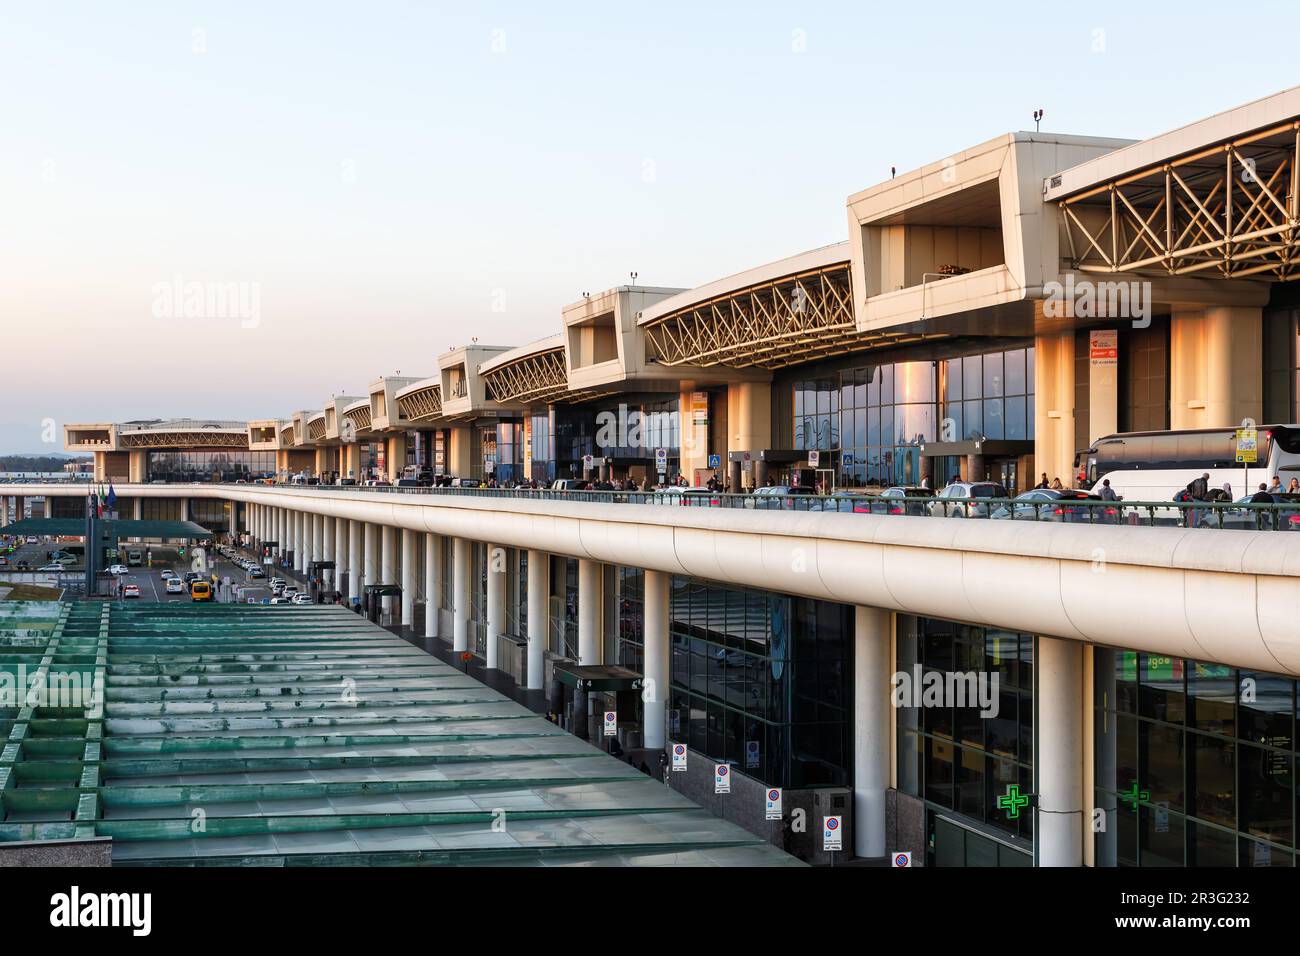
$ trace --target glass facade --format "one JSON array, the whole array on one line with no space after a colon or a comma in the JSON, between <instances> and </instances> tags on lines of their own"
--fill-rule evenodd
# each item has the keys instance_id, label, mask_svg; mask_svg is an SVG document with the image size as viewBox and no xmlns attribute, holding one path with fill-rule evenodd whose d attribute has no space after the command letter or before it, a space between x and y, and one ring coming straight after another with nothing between
<instances>
[{"instance_id":1,"label":"glass facade","mask_svg":"<svg viewBox=\"0 0 1300 956\"><path fill-rule=\"evenodd\" d=\"M213 531L224 533L229 530L229 509L234 503L211 499L191 499L189 503L189 520Z\"/></svg>"},{"instance_id":2,"label":"glass facade","mask_svg":"<svg viewBox=\"0 0 1300 956\"><path fill-rule=\"evenodd\" d=\"M1296 776L1296 681L1290 678L1217 664L1098 647L1094 652L1095 761L1096 805L1105 810L1105 829L1095 834L1096 863L1100 866L1178 867L1183 866L1294 866L1297 801Z\"/></svg>"},{"instance_id":3,"label":"glass facade","mask_svg":"<svg viewBox=\"0 0 1300 956\"><path fill-rule=\"evenodd\" d=\"M1266 421L1278 423L1300 423L1300 309L1288 304L1266 308L1263 318L1264 417ZM1295 299L1295 292L1285 286L1276 286L1273 294L1280 298Z\"/></svg>"},{"instance_id":4,"label":"glass facade","mask_svg":"<svg viewBox=\"0 0 1300 956\"><path fill-rule=\"evenodd\" d=\"M997 674L998 703L992 716L983 716L979 706L958 706L950 699L937 706L902 706L897 709L897 789L924 800L930 817L930 854L949 852L934 844L939 821L957 815L1005 841L1007 846L1032 850L1033 814L1000 808L999 799L1014 785L1023 795L1033 793L1033 715L1034 643L1032 635L903 615L897 618L897 670L904 675L958 673Z\"/></svg>"},{"instance_id":5,"label":"glass facade","mask_svg":"<svg viewBox=\"0 0 1300 956\"><path fill-rule=\"evenodd\" d=\"M851 607L674 576L670 591L671 684L669 706L669 735L710 758L733 763L741 771L770 785L796 788L848 785L852 774L852 680L853 612ZM619 641L617 660L621 665L643 671L643 581L640 569L620 568Z\"/></svg>"},{"instance_id":6,"label":"glass facade","mask_svg":"<svg viewBox=\"0 0 1300 956\"><path fill-rule=\"evenodd\" d=\"M495 439L495 462L493 470L489 473L499 482L516 482L524 479L524 424L520 421L502 421L497 424Z\"/></svg>"},{"instance_id":7,"label":"glass facade","mask_svg":"<svg viewBox=\"0 0 1300 956\"><path fill-rule=\"evenodd\" d=\"M837 473L837 486L917 485L921 479L920 443L983 438L1029 441L1034 438L1034 348L1026 347L946 359L891 363L840 370L837 374L793 383L793 442L795 449L828 451Z\"/></svg>"},{"instance_id":8,"label":"glass facade","mask_svg":"<svg viewBox=\"0 0 1300 956\"><path fill-rule=\"evenodd\" d=\"M185 482L231 482L241 479L247 480L260 477L273 477L276 472L276 453L271 451L210 450L206 451L161 451L148 453L147 473L150 481Z\"/></svg>"}]
</instances>

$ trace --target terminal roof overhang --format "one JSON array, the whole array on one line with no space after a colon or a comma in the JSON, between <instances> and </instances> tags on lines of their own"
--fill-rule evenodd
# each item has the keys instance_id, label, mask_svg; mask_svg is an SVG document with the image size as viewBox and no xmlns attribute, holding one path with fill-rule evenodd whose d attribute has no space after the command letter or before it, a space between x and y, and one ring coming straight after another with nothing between
<instances>
[{"instance_id":1,"label":"terminal roof overhang","mask_svg":"<svg viewBox=\"0 0 1300 956\"><path fill-rule=\"evenodd\" d=\"M211 537L212 533L201 525L188 521L104 519L97 522L102 532L111 538L135 537L169 539L194 539ZM10 535L36 535L67 537L86 536L87 519L81 518L62 519L58 518L26 518L0 528L0 533Z\"/></svg>"},{"instance_id":2,"label":"terminal roof overhang","mask_svg":"<svg viewBox=\"0 0 1300 956\"><path fill-rule=\"evenodd\" d=\"M1081 271L1217 278L1285 280L1297 275L1295 263L1300 245L1297 167L1300 163L1300 87L1295 87L1065 169L1049 177L1042 186L1045 201L1059 204L1064 220L1063 254Z\"/></svg>"}]
</instances>

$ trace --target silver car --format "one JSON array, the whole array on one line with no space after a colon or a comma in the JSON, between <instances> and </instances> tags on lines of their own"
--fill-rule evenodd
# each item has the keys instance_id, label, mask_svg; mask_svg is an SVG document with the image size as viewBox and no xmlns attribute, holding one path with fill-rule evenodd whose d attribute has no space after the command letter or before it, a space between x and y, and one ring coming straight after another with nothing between
<instances>
[{"instance_id":1,"label":"silver car","mask_svg":"<svg viewBox=\"0 0 1300 956\"><path fill-rule=\"evenodd\" d=\"M963 518L970 517L989 517L989 499L1005 499L1010 497L1005 487L993 482L954 482L938 492L929 507L930 516Z\"/></svg>"}]
</instances>

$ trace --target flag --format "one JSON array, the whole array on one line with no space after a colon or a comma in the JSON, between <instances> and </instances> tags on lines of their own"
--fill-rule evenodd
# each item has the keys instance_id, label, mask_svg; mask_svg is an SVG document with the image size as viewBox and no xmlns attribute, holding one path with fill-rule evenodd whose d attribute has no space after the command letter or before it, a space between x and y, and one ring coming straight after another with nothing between
<instances>
[{"instance_id":1,"label":"flag","mask_svg":"<svg viewBox=\"0 0 1300 956\"><path fill-rule=\"evenodd\" d=\"M102 518L104 517L105 503L105 493L102 484L101 484L98 495L97 510L97 517Z\"/></svg>"},{"instance_id":2,"label":"flag","mask_svg":"<svg viewBox=\"0 0 1300 956\"><path fill-rule=\"evenodd\" d=\"M107 505L110 511L115 508L116 496L111 480L110 483L107 494Z\"/></svg>"}]
</instances>

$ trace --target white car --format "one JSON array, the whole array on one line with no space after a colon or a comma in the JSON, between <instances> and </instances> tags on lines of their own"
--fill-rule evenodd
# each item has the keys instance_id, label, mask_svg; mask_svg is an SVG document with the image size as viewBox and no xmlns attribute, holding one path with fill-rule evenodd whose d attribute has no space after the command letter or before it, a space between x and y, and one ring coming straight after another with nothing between
<instances>
[{"instance_id":1,"label":"white car","mask_svg":"<svg viewBox=\"0 0 1300 956\"><path fill-rule=\"evenodd\" d=\"M125 575L129 573L129 569L125 565L119 564L110 565L109 573L116 575Z\"/></svg>"},{"instance_id":2,"label":"white car","mask_svg":"<svg viewBox=\"0 0 1300 956\"><path fill-rule=\"evenodd\" d=\"M174 576L167 579L165 585L165 591L169 594L184 594L186 589L183 581L179 578Z\"/></svg>"},{"instance_id":3,"label":"white car","mask_svg":"<svg viewBox=\"0 0 1300 956\"><path fill-rule=\"evenodd\" d=\"M36 569L41 572L63 572L67 569L63 565L56 563L51 564Z\"/></svg>"},{"instance_id":4,"label":"white car","mask_svg":"<svg viewBox=\"0 0 1300 956\"><path fill-rule=\"evenodd\" d=\"M300 593L294 595L291 599L291 604L300 605L311 604L312 600L310 595L304 593Z\"/></svg>"}]
</instances>

